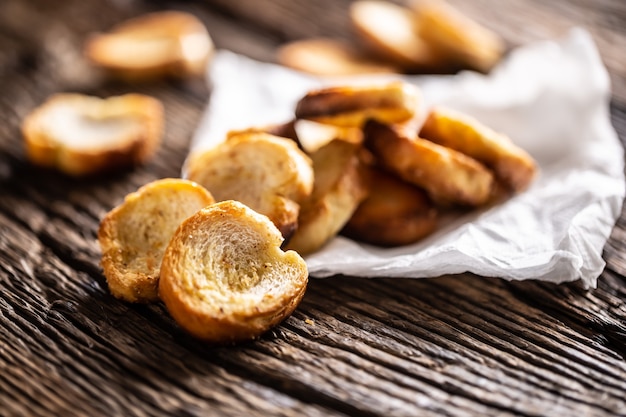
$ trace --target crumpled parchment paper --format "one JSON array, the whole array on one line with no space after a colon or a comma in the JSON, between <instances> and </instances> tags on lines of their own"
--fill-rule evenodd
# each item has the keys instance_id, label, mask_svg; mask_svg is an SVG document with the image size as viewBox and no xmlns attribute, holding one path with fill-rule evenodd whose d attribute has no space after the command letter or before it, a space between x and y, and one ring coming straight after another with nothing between
<instances>
[{"instance_id":1,"label":"crumpled parchment paper","mask_svg":"<svg viewBox=\"0 0 626 417\"><path fill-rule=\"evenodd\" d=\"M585 287L595 287L597 278L605 266L602 249L620 213L625 191L623 150L609 117L610 81L591 36L585 30L576 28L560 40L539 42L515 49L487 76L468 71L452 76L396 76L421 87L423 95L423 114L434 104L443 104L472 115L485 124L508 135L539 162L540 172L530 189L496 206L452 219L441 226L440 230L419 243L396 248L380 248L337 237L322 249L306 258L311 277L326 277L338 274L368 277L404 277L419 278L469 272L479 275L515 280L536 279L558 283L580 279ZM386 79L390 76L323 79L309 76L275 65L255 61L228 51L219 51L209 69L209 78L213 89L210 102L192 143L191 152L198 152L222 141L227 130L287 121L292 118L296 103L308 90L322 86Z\"/></svg>"}]
</instances>

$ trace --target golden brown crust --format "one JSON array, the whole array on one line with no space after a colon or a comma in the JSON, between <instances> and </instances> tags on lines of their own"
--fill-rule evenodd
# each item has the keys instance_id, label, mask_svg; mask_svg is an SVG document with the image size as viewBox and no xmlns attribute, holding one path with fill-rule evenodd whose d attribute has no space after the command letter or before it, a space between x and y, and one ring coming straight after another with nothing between
<instances>
[{"instance_id":1,"label":"golden brown crust","mask_svg":"<svg viewBox=\"0 0 626 417\"><path fill-rule=\"evenodd\" d=\"M290 42L280 47L277 53L277 60L281 64L294 69L316 75L333 76L379 73L393 73L398 71L390 65L381 63L366 57L355 48L344 42L328 38L315 38Z\"/></svg>"},{"instance_id":2,"label":"golden brown crust","mask_svg":"<svg viewBox=\"0 0 626 417\"><path fill-rule=\"evenodd\" d=\"M478 161L454 150L439 145L406 132L404 127L399 125L390 126L371 120L366 123L364 130L364 144L372 152L383 167L406 181L421 187L425 189L433 199L465 205L476 206L486 203L490 197L494 182L492 173Z\"/></svg>"},{"instance_id":3,"label":"golden brown crust","mask_svg":"<svg viewBox=\"0 0 626 417\"><path fill-rule=\"evenodd\" d=\"M483 163L494 171L497 178L507 187L516 192L526 189L532 181L538 169L533 158L525 151L516 145L506 136L496 132L472 118L466 115L447 108L438 107L431 110L420 132L420 136L439 144L456 150L470 156Z\"/></svg>"},{"instance_id":4,"label":"golden brown crust","mask_svg":"<svg viewBox=\"0 0 626 417\"><path fill-rule=\"evenodd\" d=\"M356 145L340 140L334 140L311 155L315 177L314 189L312 194L302 205L297 229L287 245L289 249L295 250L301 254L308 254L317 250L339 233L359 204L367 194L367 187L363 179L357 154L359 149Z\"/></svg>"},{"instance_id":5,"label":"golden brown crust","mask_svg":"<svg viewBox=\"0 0 626 417\"><path fill-rule=\"evenodd\" d=\"M285 239L295 230L299 209L299 203L309 196L313 188L313 173L311 159L299 149L294 141L265 133L252 131L237 134L214 148L203 152L190 158L188 169L188 178L206 187L218 201L227 200L236 200L242 202L256 211L268 216L285 235Z\"/></svg>"},{"instance_id":6,"label":"golden brown crust","mask_svg":"<svg viewBox=\"0 0 626 417\"><path fill-rule=\"evenodd\" d=\"M399 246L415 243L431 233L436 229L438 222L438 212L424 191L416 186L407 183L379 169L369 168L366 176L370 190L366 199L362 201L342 231L342 234L355 240L382 246Z\"/></svg>"},{"instance_id":7,"label":"golden brown crust","mask_svg":"<svg viewBox=\"0 0 626 417\"><path fill-rule=\"evenodd\" d=\"M144 95L130 94L103 99L79 94L56 94L28 115L22 123L22 128L27 158L33 163L42 167L55 168L69 175L76 176L89 175L144 163L152 157L160 145L163 125L163 106L158 100ZM122 124L129 127L112 131L107 135L111 125L118 126ZM78 142L72 138L81 133L83 128L85 136ZM90 135L98 138L91 143L87 139Z\"/></svg>"},{"instance_id":8,"label":"golden brown crust","mask_svg":"<svg viewBox=\"0 0 626 417\"><path fill-rule=\"evenodd\" d=\"M159 288L160 296L172 316L182 328L199 339L218 344L232 343L256 338L291 314L304 295L308 279L308 273L305 261L294 251L283 252L280 248L282 238L279 232L268 219L238 202L224 201L203 209L185 221L174 235L163 258Z\"/></svg>"},{"instance_id":9,"label":"golden brown crust","mask_svg":"<svg viewBox=\"0 0 626 417\"><path fill-rule=\"evenodd\" d=\"M157 288L161 261L166 247L175 230L182 221L200 209L215 202L210 193L196 183L180 179L163 179L149 183L133 193L127 195L123 203L112 210L102 219L98 233L98 239L102 252L101 264L111 292L115 297L132 302L149 302L158 300Z\"/></svg>"},{"instance_id":10,"label":"golden brown crust","mask_svg":"<svg viewBox=\"0 0 626 417\"><path fill-rule=\"evenodd\" d=\"M405 7L388 2L372 0L362 0L351 3L350 14L351 21L357 32L373 51L397 65L405 68L410 71L415 70L439 70L447 65L438 52L427 43L419 34L418 22L411 10Z\"/></svg>"},{"instance_id":11,"label":"golden brown crust","mask_svg":"<svg viewBox=\"0 0 626 417\"><path fill-rule=\"evenodd\" d=\"M412 2L412 8L416 14L420 36L440 55L462 68L470 68L485 72L489 71L500 59L505 49L503 40L496 34L463 14L446 2L439 0L418 0Z\"/></svg>"},{"instance_id":12,"label":"golden brown crust","mask_svg":"<svg viewBox=\"0 0 626 417\"><path fill-rule=\"evenodd\" d=\"M85 44L84 54L91 62L108 70L113 74L133 81L150 80L164 76L186 77L203 75L214 50L212 41L204 25L193 14L177 11L165 11L151 13L128 20L119 24L106 33L92 35Z\"/></svg>"},{"instance_id":13,"label":"golden brown crust","mask_svg":"<svg viewBox=\"0 0 626 417\"><path fill-rule=\"evenodd\" d=\"M379 85L351 86L330 87L311 91L301 98L297 104L295 112L297 118L311 120L332 125L348 127L361 127L365 121L371 118L384 123L393 123L402 122L412 118L416 113L420 101L419 91L412 85L398 81Z\"/></svg>"}]
</instances>

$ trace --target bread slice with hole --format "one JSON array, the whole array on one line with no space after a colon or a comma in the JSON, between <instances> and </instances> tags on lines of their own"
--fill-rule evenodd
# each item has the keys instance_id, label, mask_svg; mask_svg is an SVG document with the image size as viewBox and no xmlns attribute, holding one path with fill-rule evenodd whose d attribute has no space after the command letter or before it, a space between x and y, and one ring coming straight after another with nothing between
<instances>
[{"instance_id":1,"label":"bread slice with hole","mask_svg":"<svg viewBox=\"0 0 626 417\"><path fill-rule=\"evenodd\" d=\"M311 194L313 187L313 172L311 160L297 145L293 140L275 136L262 132L244 132L230 137L226 141L215 147L191 156L188 166L188 178L199 183L209 190L217 201L230 200L237 200L256 211L269 217L279 229L286 239L296 230L300 203Z\"/></svg>"},{"instance_id":2,"label":"bread slice with hole","mask_svg":"<svg viewBox=\"0 0 626 417\"><path fill-rule=\"evenodd\" d=\"M163 125L163 107L159 100L144 95L132 94L104 98L75 94L56 94L30 113L23 121L22 128L27 158L34 164L44 167L57 169L71 176L86 176L145 163L154 155L160 144Z\"/></svg>"},{"instance_id":3,"label":"bread slice with hole","mask_svg":"<svg viewBox=\"0 0 626 417\"><path fill-rule=\"evenodd\" d=\"M150 183L125 197L125 201L105 215L101 222L98 233L98 239L102 254L101 263L110 291L115 297L131 302L150 302L158 300L158 279L163 254L174 232L182 221L205 206L212 204L214 200L209 192L197 184L187 180L177 179L162 179Z\"/></svg>"},{"instance_id":4,"label":"bread slice with hole","mask_svg":"<svg viewBox=\"0 0 626 417\"><path fill-rule=\"evenodd\" d=\"M307 263L294 251L284 251L280 249L283 239L280 232L269 219L239 202L230 200L217 203L201 210L183 222L172 238L163 258L159 288L160 296L171 315L182 328L195 337L212 343L225 344L254 339L279 323L293 312L303 297L308 280Z\"/></svg>"}]
</instances>

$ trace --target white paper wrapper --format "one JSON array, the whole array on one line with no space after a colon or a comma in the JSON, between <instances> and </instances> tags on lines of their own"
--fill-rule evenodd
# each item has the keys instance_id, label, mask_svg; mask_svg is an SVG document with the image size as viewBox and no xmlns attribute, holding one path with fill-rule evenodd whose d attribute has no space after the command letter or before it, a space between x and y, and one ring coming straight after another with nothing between
<instances>
[{"instance_id":1,"label":"white paper wrapper","mask_svg":"<svg viewBox=\"0 0 626 417\"><path fill-rule=\"evenodd\" d=\"M510 136L513 141L530 152L540 164L540 173L530 189L493 208L474 212L445 225L435 234L417 244L389 249L362 244L338 236L321 250L306 258L311 276L323 277L339 274L368 277L406 277L419 278L469 272L479 275L516 280L539 279L558 283L580 279L585 287L593 287L605 264L601 256L603 247L621 210L625 188L623 172L623 149L610 122L608 107L610 92L609 78L590 35L582 29L574 29L562 40L536 43L515 50L488 76L466 71L454 76L418 76L402 78L421 87L424 99L423 112L435 104L443 104L472 115L485 124ZM209 74L213 89L211 100L192 144L192 152L200 151L222 141L227 130L287 121L292 118L296 102L309 90L320 86L364 81L358 78L325 80L304 75L279 66L259 62L225 51L220 51L212 63Z\"/></svg>"}]
</instances>

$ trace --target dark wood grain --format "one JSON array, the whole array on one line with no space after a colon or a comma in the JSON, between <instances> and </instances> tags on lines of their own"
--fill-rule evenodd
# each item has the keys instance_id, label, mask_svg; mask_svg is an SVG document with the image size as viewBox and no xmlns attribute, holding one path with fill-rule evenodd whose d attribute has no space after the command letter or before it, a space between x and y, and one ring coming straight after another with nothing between
<instances>
[{"instance_id":1,"label":"dark wood grain","mask_svg":"<svg viewBox=\"0 0 626 417\"><path fill-rule=\"evenodd\" d=\"M302 0L94 1L3 0L0 4L0 416L286 415L329 416L337 415L598 416L626 415L626 213L620 217L603 252L608 265L595 290L584 291L577 283L558 285L535 282L513 282L464 274L425 280L335 278L312 280L300 308L282 324L257 341L234 347L209 347L189 337L176 326L161 304L137 307L112 298L100 269L96 233L100 219L128 193L153 179L178 176L192 135L211 93L202 82L169 82L147 85L132 85L111 81L85 63L79 51L88 33L103 30L124 19L150 11L171 8L193 12L205 22L217 46L272 62L276 46L288 40L322 35L354 40L347 16L348 0ZM159 97L166 105L166 139L156 158L146 166L107 177L77 180L32 167L25 161L19 128L22 117L49 95L64 90L104 95L135 91ZM583 25L592 32L614 84L610 116L623 143L626 138L626 5L623 1L450 0L462 10L502 34L511 46L561 35L573 25Z\"/></svg>"}]
</instances>

